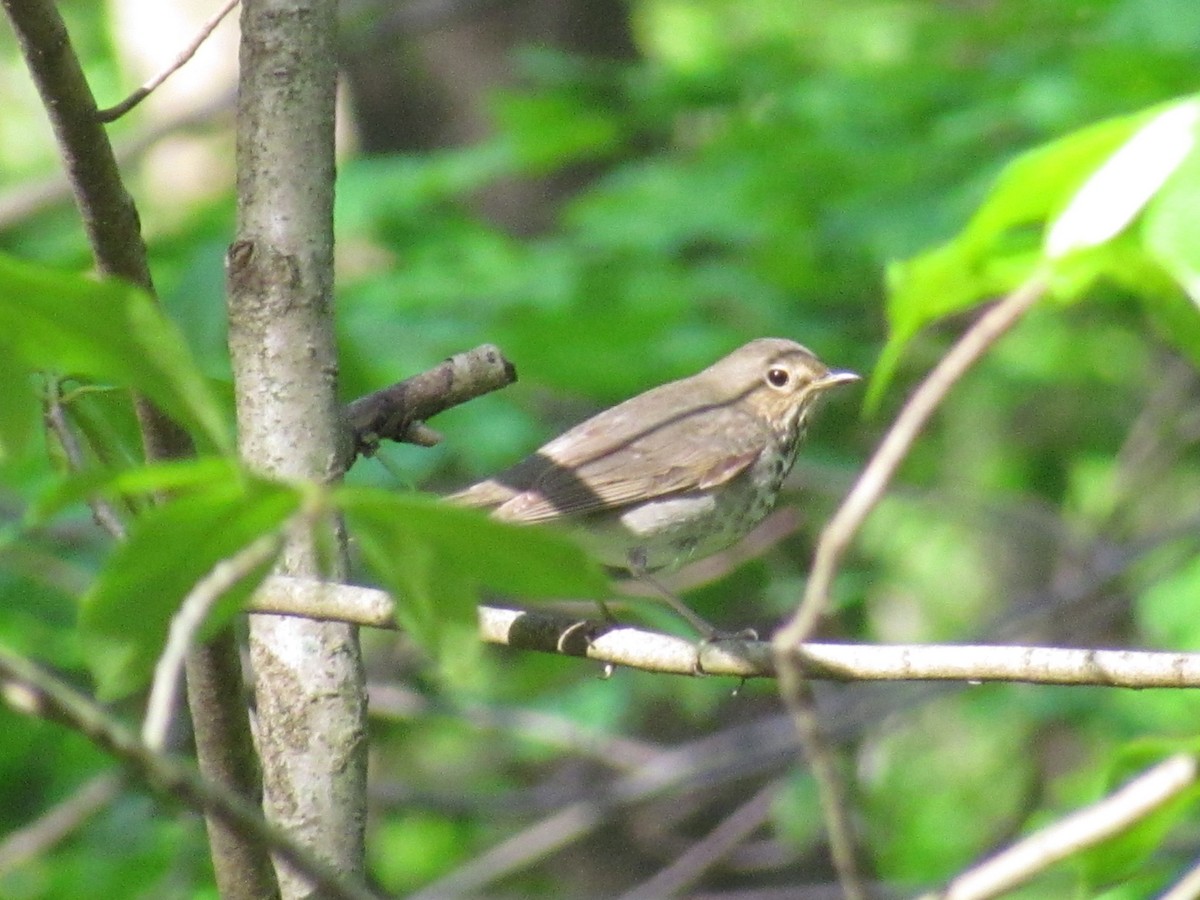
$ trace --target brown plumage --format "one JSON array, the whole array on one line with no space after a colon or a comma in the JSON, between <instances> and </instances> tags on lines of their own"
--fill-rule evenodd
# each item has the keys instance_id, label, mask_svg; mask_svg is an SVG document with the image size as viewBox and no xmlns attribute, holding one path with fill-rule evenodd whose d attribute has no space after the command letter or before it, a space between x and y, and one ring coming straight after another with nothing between
<instances>
[{"instance_id":1,"label":"brown plumage","mask_svg":"<svg viewBox=\"0 0 1200 900\"><path fill-rule=\"evenodd\" d=\"M670 568L720 550L747 534L772 509L782 482L793 464L809 413L824 390L859 379L854 373L831 371L807 349L791 340L767 338L750 342L695 375L657 387L602 412L560 435L514 467L451 496L451 501L491 510L495 518L518 523L561 523L575 530L601 562L639 574Z\"/></svg>"}]
</instances>

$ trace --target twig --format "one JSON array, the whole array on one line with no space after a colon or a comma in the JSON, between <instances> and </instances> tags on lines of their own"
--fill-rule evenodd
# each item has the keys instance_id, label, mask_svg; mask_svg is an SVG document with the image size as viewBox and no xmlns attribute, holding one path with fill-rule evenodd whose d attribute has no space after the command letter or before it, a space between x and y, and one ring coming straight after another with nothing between
<instances>
[{"instance_id":1,"label":"twig","mask_svg":"<svg viewBox=\"0 0 1200 900\"><path fill-rule=\"evenodd\" d=\"M97 112L97 117L100 122L106 123L114 121L132 109L163 83L171 75L189 61L199 48L225 17L237 4L240 0L226 0L225 4L208 20L204 23L192 42L163 70L134 91L120 103Z\"/></svg>"},{"instance_id":2,"label":"twig","mask_svg":"<svg viewBox=\"0 0 1200 900\"><path fill-rule=\"evenodd\" d=\"M44 411L44 418L47 428L55 435L72 471L81 472L87 467L84 454L65 411L60 380L54 376L49 376ZM96 523L112 537L118 540L124 539L126 530L123 522L113 506L101 497L93 495L87 501Z\"/></svg>"},{"instance_id":3,"label":"twig","mask_svg":"<svg viewBox=\"0 0 1200 900\"><path fill-rule=\"evenodd\" d=\"M34 584L44 585L64 595L75 596L84 594L92 583L93 573L64 559L51 550L45 550L28 542L7 541L5 546L0 546L0 562L10 575L17 574ZM20 513L13 513L9 521L15 521ZM52 533L65 529L46 530ZM7 510L0 513L1 519Z\"/></svg>"},{"instance_id":4,"label":"twig","mask_svg":"<svg viewBox=\"0 0 1200 900\"><path fill-rule=\"evenodd\" d=\"M0 0L11 20L27 64L52 125L100 274L120 276L148 290L153 290L136 208L123 182L102 124L98 121L96 104L62 18L51 0Z\"/></svg>"},{"instance_id":5,"label":"twig","mask_svg":"<svg viewBox=\"0 0 1200 900\"><path fill-rule=\"evenodd\" d=\"M261 536L228 559L220 561L189 591L172 620L166 645L157 663L142 730L142 740L151 749L160 750L164 747L178 703L185 659L197 633L214 606L224 594L278 554L285 528Z\"/></svg>"},{"instance_id":6,"label":"twig","mask_svg":"<svg viewBox=\"0 0 1200 900\"><path fill-rule=\"evenodd\" d=\"M774 642L781 656L786 656L788 649L804 642L812 632L826 605L835 572L848 545L878 501L924 425L952 387L981 356L1022 317L1044 294L1048 285L1046 276L1039 272L985 313L957 342L919 386L906 404L844 501L821 534L803 598L794 616L775 635Z\"/></svg>"},{"instance_id":7,"label":"twig","mask_svg":"<svg viewBox=\"0 0 1200 900\"><path fill-rule=\"evenodd\" d=\"M387 592L377 589L359 587L290 576L273 575L267 578L249 602L248 610L252 612L282 615L295 615L308 618L339 621L388 629L397 629L394 600Z\"/></svg>"},{"instance_id":8,"label":"twig","mask_svg":"<svg viewBox=\"0 0 1200 900\"><path fill-rule=\"evenodd\" d=\"M119 793L126 780L122 775L110 772L96 776L84 784L67 798L50 809L33 822L8 834L0 845L0 876L15 869L38 856L62 840L115 798Z\"/></svg>"},{"instance_id":9,"label":"twig","mask_svg":"<svg viewBox=\"0 0 1200 900\"><path fill-rule=\"evenodd\" d=\"M125 167L135 163L163 140L176 134L210 124L221 115L233 109L234 92L230 91L169 118L152 123L128 136L120 137L114 147L114 155L119 165ZM64 173L57 170L49 174L30 178L12 185L0 192L0 231L16 226L30 218L71 201L73 188Z\"/></svg>"},{"instance_id":10,"label":"twig","mask_svg":"<svg viewBox=\"0 0 1200 900\"><path fill-rule=\"evenodd\" d=\"M832 760L824 759L818 723L806 695L803 670L795 658L795 651L810 637L826 607L833 579L846 548L878 501L927 420L957 380L1047 291L1047 276L1040 271L982 316L959 340L915 391L833 518L822 531L803 598L791 619L775 634L772 642L776 659L781 695L793 716L810 761L822 799L831 852L847 897L866 896L855 862L856 842L847 811L838 805L846 793Z\"/></svg>"},{"instance_id":11,"label":"twig","mask_svg":"<svg viewBox=\"0 0 1200 900\"><path fill-rule=\"evenodd\" d=\"M953 880L942 893L930 896L929 900L981 900L999 895L1025 882L1061 860L1110 838L1151 814L1195 783L1198 775L1197 760L1189 754L1177 754L1154 766L1099 802L1068 816L1028 837Z\"/></svg>"},{"instance_id":12,"label":"twig","mask_svg":"<svg viewBox=\"0 0 1200 900\"><path fill-rule=\"evenodd\" d=\"M485 344L468 351L454 355L435 367L391 386L361 397L348 405L346 414L353 432L353 454L372 455L382 439L431 446L441 441L440 435L425 426L424 422L437 414L483 394L502 388L516 381L516 369L496 346Z\"/></svg>"},{"instance_id":13,"label":"twig","mask_svg":"<svg viewBox=\"0 0 1200 900\"><path fill-rule=\"evenodd\" d=\"M0 679L4 679L3 698L9 705L21 712L32 712L67 724L128 765L153 787L178 799L189 807L210 814L248 840L262 842L312 882L322 895L347 900L378 900L365 886L337 872L281 829L263 820L261 810L240 796L202 777L181 761L152 750L99 705L28 659L0 646Z\"/></svg>"},{"instance_id":14,"label":"twig","mask_svg":"<svg viewBox=\"0 0 1200 900\"><path fill-rule=\"evenodd\" d=\"M1200 681L1200 655L1151 651L1084 649L1003 645L893 645L885 646L808 643L800 649L798 657L807 677L842 680L925 681L957 681L967 683L1001 682L1053 685L1087 685L1140 689L1150 687L1188 687Z\"/></svg>"},{"instance_id":15,"label":"twig","mask_svg":"<svg viewBox=\"0 0 1200 900\"><path fill-rule=\"evenodd\" d=\"M724 819L704 837L694 843L668 866L631 890L621 895L620 900L655 900L662 897L675 896L692 885L723 858L731 849L751 835L768 818L772 802L780 790L780 784L774 780L763 787Z\"/></svg>"},{"instance_id":16,"label":"twig","mask_svg":"<svg viewBox=\"0 0 1200 900\"><path fill-rule=\"evenodd\" d=\"M740 778L747 777L743 764L746 746L753 746L755 754L771 754L779 761L794 753L795 735L790 729L780 728L776 717L720 732L663 752L633 772L608 783L591 797L571 803L464 863L461 867L410 896L410 900L450 900L454 897L486 895L485 887L497 880L530 865L571 844L603 825L617 810L678 790L682 785L713 782L735 770Z\"/></svg>"},{"instance_id":17,"label":"twig","mask_svg":"<svg viewBox=\"0 0 1200 900\"><path fill-rule=\"evenodd\" d=\"M854 830L846 780L838 769L837 755L824 731L810 681L803 677L801 668L793 664L790 673L801 673L794 686L784 689L786 675L780 679L780 690L795 727L803 755L807 760L816 788L833 866L845 900L867 900L867 891L858 857L858 842Z\"/></svg>"},{"instance_id":18,"label":"twig","mask_svg":"<svg viewBox=\"0 0 1200 900\"><path fill-rule=\"evenodd\" d=\"M409 900L449 900L462 896L473 896L490 883L576 841L601 825L606 819L604 804L582 801L567 805L559 811L490 849L473 857L458 869L421 890L409 895Z\"/></svg>"},{"instance_id":19,"label":"twig","mask_svg":"<svg viewBox=\"0 0 1200 900\"><path fill-rule=\"evenodd\" d=\"M1200 688L1200 654L1116 649L1084 649L1004 645L876 645L809 642L792 655L807 678L840 681L909 681L1004 682L1055 685L1091 685L1127 688ZM742 678L775 677L775 660L768 642L743 640L718 641L697 647L691 640L610 623L581 621L579 616L546 610L521 611L485 606L478 607L481 640L527 650L583 657L600 662L669 674L687 675L706 674ZM250 601L249 611L349 622L365 626L396 629L394 600L383 590L271 575Z\"/></svg>"},{"instance_id":20,"label":"twig","mask_svg":"<svg viewBox=\"0 0 1200 900\"><path fill-rule=\"evenodd\" d=\"M1156 484L1186 446L1184 437L1179 432L1179 423L1188 409L1193 405L1197 384L1196 371L1190 363L1176 358L1155 377L1156 382L1143 407L1132 423L1116 454L1112 486L1111 510L1107 518L1112 521L1124 500L1145 496L1146 488ZM1165 439L1165 435L1171 438L1170 444Z\"/></svg>"}]
</instances>

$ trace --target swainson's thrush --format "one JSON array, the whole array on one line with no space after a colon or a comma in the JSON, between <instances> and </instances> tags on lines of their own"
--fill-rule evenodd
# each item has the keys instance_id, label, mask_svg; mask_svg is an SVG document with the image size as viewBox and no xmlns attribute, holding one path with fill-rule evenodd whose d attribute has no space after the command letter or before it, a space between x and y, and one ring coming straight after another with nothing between
<instances>
[{"instance_id":1,"label":"swainson's thrush","mask_svg":"<svg viewBox=\"0 0 1200 900\"><path fill-rule=\"evenodd\" d=\"M516 523L563 523L577 533L582 543L602 563L640 577L715 553L746 535L769 513L794 462L808 415L827 389L858 380L854 373L830 370L806 348L787 339L763 338L746 344L695 375L662 385L602 412L562 434L507 471L450 496L451 501L490 510L495 518ZM712 628L668 593L667 600L696 627L712 636Z\"/></svg>"}]
</instances>

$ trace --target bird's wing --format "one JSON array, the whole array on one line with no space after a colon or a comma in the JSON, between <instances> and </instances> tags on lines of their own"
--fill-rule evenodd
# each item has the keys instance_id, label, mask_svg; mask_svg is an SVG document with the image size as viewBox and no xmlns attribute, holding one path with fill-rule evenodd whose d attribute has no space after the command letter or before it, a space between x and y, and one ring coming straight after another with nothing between
<instances>
[{"instance_id":1,"label":"bird's wing","mask_svg":"<svg viewBox=\"0 0 1200 900\"><path fill-rule=\"evenodd\" d=\"M511 471L516 477L499 476L492 480L509 489L510 495L494 504L496 518L523 523L533 523L603 511L642 500L722 485L749 467L758 458L764 444L763 426L754 416L726 407L721 410L721 434L708 436L696 430L696 419L712 421L707 409L684 411L656 427L634 426L618 406L555 439ZM486 490L486 494L500 498L495 486Z\"/></svg>"},{"instance_id":2,"label":"bird's wing","mask_svg":"<svg viewBox=\"0 0 1200 900\"><path fill-rule=\"evenodd\" d=\"M479 482L453 494L447 495L446 499L461 505L489 509L495 509L521 494L540 477L544 467L542 458L535 453L509 469L493 477Z\"/></svg>"}]
</instances>

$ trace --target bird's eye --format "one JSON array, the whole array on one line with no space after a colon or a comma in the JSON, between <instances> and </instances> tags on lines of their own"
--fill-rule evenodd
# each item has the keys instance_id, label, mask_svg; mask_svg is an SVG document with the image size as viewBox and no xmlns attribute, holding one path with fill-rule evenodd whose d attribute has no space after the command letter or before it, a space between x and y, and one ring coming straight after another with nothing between
<instances>
[{"instance_id":1,"label":"bird's eye","mask_svg":"<svg viewBox=\"0 0 1200 900\"><path fill-rule=\"evenodd\" d=\"M768 370L767 375L767 380L770 385L776 388L783 388L790 382L790 374L786 369L779 367L775 367Z\"/></svg>"}]
</instances>

